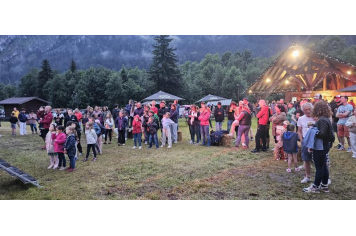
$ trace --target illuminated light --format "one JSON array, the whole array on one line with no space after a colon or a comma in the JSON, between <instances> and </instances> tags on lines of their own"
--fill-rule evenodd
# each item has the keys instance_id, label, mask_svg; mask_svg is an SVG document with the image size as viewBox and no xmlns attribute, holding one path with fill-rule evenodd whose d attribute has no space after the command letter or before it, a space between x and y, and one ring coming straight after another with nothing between
<instances>
[{"instance_id":1,"label":"illuminated light","mask_svg":"<svg viewBox=\"0 0 356 236\"><path fill-rule=\"evenodd\" d=\"M249 90L249 93L252 93L252 90Z\"/></svg>"},{"instance_id":2,"label":"illuminated light","mask_svg":"<svg viewBox=\"0 0 356 236\"><path fill-rule=\"evenodd\" d=\"M287 79L285 83L288 84L290 83Z\"/></svg>"},{"instance_id":3,"label":"illuminated light","mask_svg":"<svg viewBox=\"0 0 356 236\"><path fill-rule=\"evenodd\" d=\"M299 56L299 52L300 51L297 50L293 51L292 56L294 57L298 57Z\"/></svg>"},{"instance_id":4,"label":"illuminated light","mask_svg":"<svg viewBox=\"0 0 356 236\"><path fill-rule=\"evenodd\" d=\"M270 78L267 78L266 81L268 83L271 81Z\"/></svg>"},{"instance_id":5,"label":"illuminated light","mask_svg":"<svg viewBox=\"0 0 356 236\"><path fill-rule=\"evenodd\" d=\"M351 75L351 71L347 71L347 74L350 75Z\"/></svg>"}]
</instances>

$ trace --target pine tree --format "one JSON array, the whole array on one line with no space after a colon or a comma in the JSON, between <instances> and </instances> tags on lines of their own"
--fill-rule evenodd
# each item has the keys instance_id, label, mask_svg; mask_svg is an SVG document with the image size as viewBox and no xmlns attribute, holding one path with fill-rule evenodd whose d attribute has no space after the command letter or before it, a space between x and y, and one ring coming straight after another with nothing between
<instances>
[{"instance_id":1,"label":"pine tree","mask_svg":"<svg viewBox=\"0 0 356 236\"><path fill-rule=\"evenodd\" d=\"M177 65L178 60L176 59L175 48L170 47L169 45L172 40L166 35L162 35L154 38L157 44L153 45L153 60L149 72L149 79L154 82L157 91L161 90L170 93L179 94L179 90L181 89L182 85L181 75L179 69Z\"/></svg>"},{"instance_id":2,"label":"pine tree","mask_svg":"<svg viewBox=\"0 0 356 236\"><path fill-rule=\"evenodd\" d=\"M47 94L45 94L43 89L47 82L51 80L53 77L53 73L51 69L51 67L48 60L46 58L42 63L42 70L39 72L37 80L36 95L40 98L45 99L48 97Z\"/></svg>"},{"instance_id":3,"label":"pine tree","mask_svg":"<svg viewBox=\"0 0 356 236\"><path fill-rule=\"evenodd\" d=\"M75 61L72 59L71 62L70 68L69 68L72 73L74 73L76 70L77 69Z\"/></svg>"},{"instance_id":4,"label":"pine tree","mask_svg":"<svg viewBox=\"0 0 356 236\"><path fill-rule=\"evenodd\" d=\"M128 81L128 78L127 73L123 64L122 68L121 73L120 71L122 82L124 83Z\"/></svg>"}]
</instances>

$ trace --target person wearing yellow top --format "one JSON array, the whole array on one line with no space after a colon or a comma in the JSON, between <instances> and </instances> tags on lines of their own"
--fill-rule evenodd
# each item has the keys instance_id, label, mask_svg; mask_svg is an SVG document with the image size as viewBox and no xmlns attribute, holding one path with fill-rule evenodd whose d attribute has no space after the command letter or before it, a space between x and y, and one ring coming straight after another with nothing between
<instances>
[{"instance_id":1,"label":"person wearing yellow top","mask_svg":"<svg viewBox=\"0 0 356 236\"><path fill-rule=\"evenodd\" d=\"M18 111L16 107L15 106L12 113L14 113L15 117L18 118L20 112Z\"/></svg>"}]
</instances>

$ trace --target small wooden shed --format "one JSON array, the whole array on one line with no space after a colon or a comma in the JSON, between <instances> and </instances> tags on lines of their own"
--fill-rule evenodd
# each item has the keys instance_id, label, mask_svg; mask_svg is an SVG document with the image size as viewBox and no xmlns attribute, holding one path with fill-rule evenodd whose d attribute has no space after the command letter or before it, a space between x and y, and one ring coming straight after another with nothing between
<instances>
[{"instance_id":1,"label":"small wooden shed","mask_svg":"<svg viewBox=\"0 0 356 236\"><path fill-rule=\"evenodd\" d=\"M37 112L41 106L45 106L49 104L49 102L39 98L35 97L12 97L14 98L9 98L2 101L0 101L0 105L4 106L5 114L5 118L9 118L11 115L11 113L16 106L17 110L21 111L22 107L26 109L26 113L30 113L32 109L35 112Z\"/></svg>"}]
</instances>

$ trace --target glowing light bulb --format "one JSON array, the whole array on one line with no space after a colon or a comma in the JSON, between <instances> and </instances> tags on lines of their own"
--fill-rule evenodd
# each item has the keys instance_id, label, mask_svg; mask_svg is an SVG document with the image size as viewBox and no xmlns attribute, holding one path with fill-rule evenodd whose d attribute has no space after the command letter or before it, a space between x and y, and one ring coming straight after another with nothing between
<instances>
[{"instance_id":1,"label":"glowing light bulb","mask_svg":"<svg viewBox=\"0 0 356 236\"><path fill-rule=\"evenodd\" d=\"M350 75L351 75L351 71L347 71L347 74Z\"/></svg>"},{"instance_id":2,"label":"glowing light bulb","mask_svg":"<svg viewBox=\"0 0 356 236\"><path fill-rule=\"evenodd\" d=\"M299 56L299 54L300 54L298 50L294 50L296 51L293 51L292 56L295 57Z\"/></svg>"},{"instance_id":3,"label":"glowing light bulb","mask_svg":"<svg viewBox=\"0 0 356 236\"><path fill-rule=\"evenodd\" d=\"M267 78L266 81L268 83L271 81L270 78Z\"/></svg>"},{"instance_id":4,"label":"glowing light bulb","mask_svg":"<svg viewBox=\"0 0 356 236\"><path fill-rule=\"evenodd\" d=\"M249 93L252 93L252 90L249 90Z\"/></svg>"},{"instance_id":5,"label":"glowing light bulb","mask_svg":"<svg viewBox=\"0 0 356 236\"><path fill-rule=\"evenodd\" d=\"M285 83L288 84L290 83L287 79Z\"/></svg>"}]
</instances>

